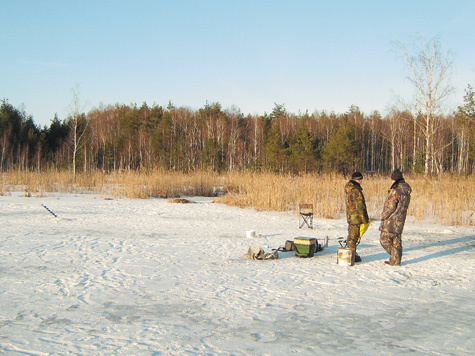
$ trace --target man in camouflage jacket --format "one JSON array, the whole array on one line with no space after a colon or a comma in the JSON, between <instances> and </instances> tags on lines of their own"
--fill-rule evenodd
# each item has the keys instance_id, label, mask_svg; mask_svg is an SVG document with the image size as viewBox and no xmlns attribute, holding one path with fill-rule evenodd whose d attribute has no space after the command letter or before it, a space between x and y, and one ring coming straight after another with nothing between
<instances>
[{"instance_id":1,"label":"man in camouflage jacket","mask_svg":"<svg viewBox=\"0 0 475 356\"><path fill-rule=\"evenodd\" d=\"M393 183L388 193L381 216L381 224L379 230L381 231L380 242L382 246L390 255L390 260L385 262L390 265L397 266L401 265L402 251L402 243L401 236L404 227L407 211L410 201L411 188L405 181L400 170L397 169L392 173L391 178Z\"/></svg>"},{"instance_id":2,"label":"man in camouflage jacket","mask_svg":"<svg viewBox=\"0 0 475 356\"><path fill-rule=\"evenodd\" d=\"M347 248L351 249L355 251L355 262L360 262L361 258L356 253L356 249L357 243L360 237L360 225L365 224L369 222L365 200L362 190L361 184L363 177L360 172L354 172L349 182L345 186L347 219L348 225L348 229Z\"/></svg>"}]
</instances>

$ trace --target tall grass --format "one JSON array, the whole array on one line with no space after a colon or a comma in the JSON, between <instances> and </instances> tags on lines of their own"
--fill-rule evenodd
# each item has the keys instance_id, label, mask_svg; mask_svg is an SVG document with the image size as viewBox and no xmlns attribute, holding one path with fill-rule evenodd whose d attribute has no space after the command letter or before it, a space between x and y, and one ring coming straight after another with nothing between
<instances>
[{"instance_id":1,"label":"tall grass","mask_svg":"<svg viewBox=\"0 0 475 356\"><path fill-rule=\"evenodd\" d=\"M229 173L226 177L228 194L220 199L223 203L245 207L251 206L259 210L272 210L281 211L292 210L296 211L299 203L314 203L315 216L326 218L340 218L345 216L346 209L344 187L349 178L336 174L308 174L299 176L283 175L276 175L268 173L251 174ZM421 175L409 175L404 178L412 187L412 194L408 214L419 221L435 222L445 225L475 225L475 176L458 176L446 175L428 178ZM392 183L389 177L376 175L371 177L366 176L363 180L362 185L369 215L373 219L379 219L380 214L389 189Z\"/></svg>"},{"instance_id":2,"label":"tall grass","mask_svg":"<svg viewBox=\"0 0 475 356\"><path fill-rule=\"evenodd\" d=\"M241 207L251 207L258 210L281 211L296 211L299 203L314 203L315 217L330 218L342 218L345 214L345 198L343 188L349 178L336 174L309 174L297 175L246 172L244 173L230 172L219 175L213 172L195 172L187 174L175 172L157 170L152 172L123 171L106 174L100 171L73 176L70 172L58 172L54 171L42 173L34 172L14 171L1 173L0 192L4 194L10 191L25 191L26 195L40 195L50 192L91 193L105 197L138 198L147 198L151 197L168 198L197 195L204 196L219 196L216 200L221 203ZM471 226L475 225L475 176L456 176L446 175L428 178L417 175L408 175L406 179L413 189L408 215L419 221L435 222L446 225L460 225ZM369 214L374 219L378 219L391 182L387 176L364 177L362 184Z\"/></svg>"},{"instance_id":3,"label":"tall grass","mask_svg":"<svg viewBox=\"0 0 475 356\"><path fill-rule=\"evenodd\" d=\"M162 198L177 197L184 195L214 196L218 187L222 186L223 178L212 172L198 172L190 174L158 170L151 172L121 171L106 174L100 171L86 174L78 174L74 176L69 172L52 171L48 172L36 172L14 171L1 174L0 191L5 192L19 190L32 193L40 194L48 192L79 193L92 193L110 197L141 198L158 197Z\"/></svg>"}]
</instances>

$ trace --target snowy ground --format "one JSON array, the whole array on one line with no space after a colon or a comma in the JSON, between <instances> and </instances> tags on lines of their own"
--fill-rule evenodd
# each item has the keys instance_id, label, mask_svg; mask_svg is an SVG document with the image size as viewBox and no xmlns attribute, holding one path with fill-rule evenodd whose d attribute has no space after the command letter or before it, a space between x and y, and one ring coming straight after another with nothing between
<instances>
[{"instance_id":1,"label":"snowy ground","mask_svg":"<svg viewBox=\"0 0 475 356\"><path fill-rule=\"evenodd\" d=\"M475 229L419 224L409 218L403 235L404 253L402 267L390 267L383 264L388 257L379 244L378 221L370 227L358 249L363 261L354 267L338 265L336 261L337 237L346 235L346 220L315 220L316 229L298 228L298 216L288 213L259 212L216 204L209 198L190 197L197 204L173 204L161 199L137 200L108 200L98 196L57 194L27 198L20 192L0 197L0 352L9 355L272 355L475 355L474 264ZM301 259L285 253L276 261L255 261L242 258L249 246L263 247L262 238L246 239L248 229L268 236L272 248L283 246L286 240L301 236L331 239L328 248L309 259ZM43 204L56 214L57 218L44 209Z\"/></svg>"}]
</instances>

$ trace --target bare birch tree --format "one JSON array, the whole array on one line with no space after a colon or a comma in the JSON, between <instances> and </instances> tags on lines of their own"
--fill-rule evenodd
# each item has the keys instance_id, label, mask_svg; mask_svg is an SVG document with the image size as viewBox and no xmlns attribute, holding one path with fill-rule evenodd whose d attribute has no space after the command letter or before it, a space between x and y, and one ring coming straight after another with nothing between
<instances>
[{"instance_id":1,"label":"bare birch tree","mask_svg":"<svg viewBox=\"0 0 475 356\"><path fill-rule=\"evenodd\" d=\"M432 143L432 139L438 129L434 124L434 117L441 108L443 101L452 93L453 89L448 83L449 70L452 65L452 60L450 54L444 57L441 52L439 39L435 38L426 42L422 37L415 45L415 53L410 53L405 46L400 43L397 44L409 68L410 72L409 80L414 86L416 91L415 96L417 102L425 111L424 129L425 149L425 174L428 175L432 172L431 162L433 161Z\"/></svg>"},{"instance_id":2,"label":"bare birch tree","mask_svg":"<svg viewBox=\"0 0 475 356\"><path fill-rule=\"evenodd\" d=\"M73 101L71 111L71 116L68 122L72 142L70 148L72 155L72 168L73 176L77 175L76 174L76 161L79 154L80 149L86 144L85 136L87 125L87 121L84 115L80 115L79 100L79 86L77 83L72 90L73 96Z\"/></svg>"}]
</instances>

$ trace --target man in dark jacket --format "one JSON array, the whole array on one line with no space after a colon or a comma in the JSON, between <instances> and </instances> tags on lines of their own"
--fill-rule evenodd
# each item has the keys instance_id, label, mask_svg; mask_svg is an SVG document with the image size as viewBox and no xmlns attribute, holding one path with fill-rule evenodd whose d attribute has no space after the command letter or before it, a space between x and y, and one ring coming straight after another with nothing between
<instances>
[{"instance_id":1,"label":"man in dark jacket","mask_svg":"<svg viewBox=\"0 0 475 356\"><path fill-rule=\"evenodd\" d=\"M390 255L390 260L384 263L394 266L400 266L402 255L402 243L401 236L404 227L407 211L410 201L411 188L405 181L400 170L396 169L391 175L392 185L388 193L381 216L381 224L379 230L381 231L380 242L382 246Z\"/></svg>"},{"instance_id":2,"label":"man in dark jacket","mask_svg":"<svg viewBox=\"0 0 475 356\"><path fill-rule=\"evenodd\" d=\"M346 205L348 228L347 248L354 250L355 254L355 262L360 262L361 260L360 256L356 254L356 246L360 236L360 225L369 223L369 220L364 196L362 190L361 184L363 177L360 172L354 172L349 182L345 185Z\"/></svg>"}]
</instances>

